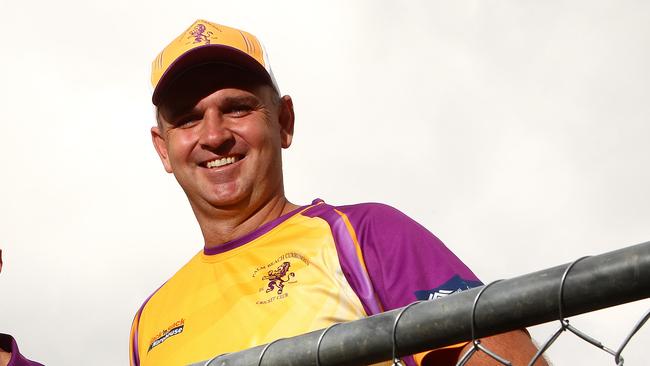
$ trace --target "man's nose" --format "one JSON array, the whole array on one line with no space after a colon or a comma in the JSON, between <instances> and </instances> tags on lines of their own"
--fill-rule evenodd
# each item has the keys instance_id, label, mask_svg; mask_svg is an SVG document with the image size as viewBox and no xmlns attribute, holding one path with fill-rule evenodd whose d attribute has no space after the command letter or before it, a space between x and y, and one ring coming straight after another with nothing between
<instances>
[{"instance_id":1,"label":"man's nose","mask_svg":"<svg viewBox=\"0 0 650 366\"><path fill-rule=\"evenodd\" d=\"M208 111L204 116L204 120L201 129L199 142L201 146L207 149L217 149L234 140L234 136L232 132L228 127L221 114L217 111Z\"/></svg>"}]
</instances>

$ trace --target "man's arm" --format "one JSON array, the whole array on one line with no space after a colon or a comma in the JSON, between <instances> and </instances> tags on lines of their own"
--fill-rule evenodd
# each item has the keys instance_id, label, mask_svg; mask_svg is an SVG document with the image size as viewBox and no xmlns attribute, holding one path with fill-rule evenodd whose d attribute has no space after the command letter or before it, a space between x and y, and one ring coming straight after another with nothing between
<instances>
[{"instance_id":1,"label":"man's arm","mask_svg":"<svg viewBox=\"0 0 650 366\"><path fill-rule=\"evenodd\" d=\"M480 338L481 344L504 359L510 361L513 366L528 365L536 353L538 349L533 343L530 337L525 331L519 330L488 337ZM419 359L419 365L426 366L456 365L462 358L473 346L470 341L466 345L458 347L448 347L434 350L421 354L423 357ZM482 351L476 351L465 365L470 366L494 366L500 364ZM548 366L548 362L541 358L536 361L535 366Z\"/></svg>"},{"instance_id":2,"label":"man's arm","mask_svg":"<svg viewBox=\"0 0 650 366\"><path fill-rule=\"evenodd\" d=\"M481 338L481 344L501 357L511 362L513 366L526 365L530 362L538 350L527 333L520 330L518 330L484 338ZM496 361L488 355L481 351L476 351L466 366L491 366L496 364ZM548 366L548 364L541 356L536 362L534 366ZM473 345L471 342L465 346L459 356L459 360Z\"/></svg>"}]
</instances>

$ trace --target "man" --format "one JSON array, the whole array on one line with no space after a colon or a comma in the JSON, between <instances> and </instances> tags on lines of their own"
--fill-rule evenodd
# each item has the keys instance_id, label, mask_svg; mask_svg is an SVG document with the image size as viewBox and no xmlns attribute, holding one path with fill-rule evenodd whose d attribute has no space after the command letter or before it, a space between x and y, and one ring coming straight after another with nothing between
<instances>
[{"instance_id":1,"label":"man","mask_svg":"<svg viewBox=\"0 0 650 366\"><path fill-rule=\"evenodd\" d=\"M148 299L136 314L131 333L131 365L184 365L209 359L218 354L232 352L326 327L334 323L354 320L383 311L404 306L416 300L481 285L475 275L434 236L421 226L395 209L381 204L363 204L333 207L318 199L307 205L292 204L284 195L281 150L291 146L294 124L293 104L289 96L281 96L263 47L252 34L199 19L169 44L154 61L152 76L157 123L151 130L153 143L166 171L173 174L186 194L203 234L204 248ZM529 360L536 350L523 332L513 332L486 342L505 357L520 364ZM408 364L456 364L464 344L403 359ZM493 361L482 355L471 360L477 365Z\"/></svg>"},{"instance_id":2,"label":"man","mask_svg":"<svg viewBox=\"0 0 650 366\"><path fill-rule=\"evenodd\" d=\"M0 366L43 366L42 364L29 360L20 354L17 343L11 335L0 333ZM2 259L2 251L0 248L0 272L1 274L3 264Z\"/></svg>"}]
</instances>

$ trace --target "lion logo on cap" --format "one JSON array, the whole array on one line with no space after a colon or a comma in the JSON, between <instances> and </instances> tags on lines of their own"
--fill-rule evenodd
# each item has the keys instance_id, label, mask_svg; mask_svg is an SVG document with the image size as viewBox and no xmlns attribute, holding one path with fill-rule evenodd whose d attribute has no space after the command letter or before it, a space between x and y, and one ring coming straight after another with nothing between
<instances>
[{"instance_id":1,"label":"lion logo on cap","mask_svg":"<svg viewBox=\"0 0 650 366\"><path fill-rule=\"evenodd\" d=\"M203 43L207 45L211 43L210 36L211 38L214 32L208 31L206 32L207 28L204 24L198 23L192 30L187 38L194 38L193 44L199 43Z\"/></svg>"}]
</instances>

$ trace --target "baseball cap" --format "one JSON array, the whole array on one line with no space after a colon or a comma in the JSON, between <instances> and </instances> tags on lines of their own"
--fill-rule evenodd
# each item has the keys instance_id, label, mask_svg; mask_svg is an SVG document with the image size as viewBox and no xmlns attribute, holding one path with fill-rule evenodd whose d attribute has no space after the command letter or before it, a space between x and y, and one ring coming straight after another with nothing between
<instances>
[{"instance_id":1,"label":"baseball cap","mask_svg":"<svg viewBox=\"0 0 650 366\"><path fill-rule=\"evenodd\" d=\"M206 63L223 63L233 65L249 71L274 87L279 94L279 89L271 69L266 51L258 38L248 32L203 20L197 20L161 51L152 63L151 81L154 88L152 99L153 105L158 105L162 92L173 80L187 70Z\"/></svg>"}]
</instances>

